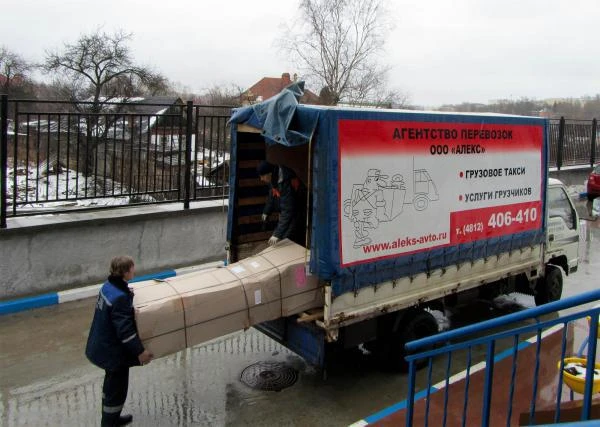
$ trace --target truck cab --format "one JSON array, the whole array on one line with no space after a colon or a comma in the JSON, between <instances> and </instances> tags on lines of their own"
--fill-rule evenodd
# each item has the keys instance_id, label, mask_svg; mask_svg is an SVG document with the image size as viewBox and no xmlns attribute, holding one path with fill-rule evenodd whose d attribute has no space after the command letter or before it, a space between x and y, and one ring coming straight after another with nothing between
<instances>
[{"instance_id":1,"label":"truck cab","mask_svg":"<svg viewBox=\"0 0 600 427\"><path fill-rule=\"evenodd\" d=\"M553 263L561 266L569 274L577 271L578 260L579 222L578 214L575 208L564 184L557 179L549 178L548 189L548 228L547 233L545 259L546 263Z\"/></svg>"},{"instance_id":2,"label":"truck cab","mask_svg":"<svg viewBox=\"0 0 600 427\"><path fill-rule=\"evenodd\" d=\"M544 256L545 274L536 285L534 292L535 300L537 305L558 300L562 294L563 280L563 272L568 275L576 272L578 268L579 224L578 214L568 193L567 189L561 181L553 178L548 178L547 214L547 225Z\"/></svg>"}]
</instances>

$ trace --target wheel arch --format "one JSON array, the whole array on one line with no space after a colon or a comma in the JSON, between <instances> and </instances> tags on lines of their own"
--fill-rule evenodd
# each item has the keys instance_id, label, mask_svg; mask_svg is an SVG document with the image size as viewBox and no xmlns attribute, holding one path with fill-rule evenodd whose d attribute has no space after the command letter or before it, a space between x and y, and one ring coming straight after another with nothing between
<instances>
[{"instance_id":1,"label":"wheel arch","mask_svg":"<svg viewBox=\"0 0 600 427\"><path fill-rule=\"evenodd\" d=\"M554 257L550 259L546 265L546 270L554 268L560 268L562 269L564 274L568 276L569 272L568 261L566 256L564 255L559 255L561 256ZM547 270L546 273L547 275Z\"/></svg>"}]
</instances>

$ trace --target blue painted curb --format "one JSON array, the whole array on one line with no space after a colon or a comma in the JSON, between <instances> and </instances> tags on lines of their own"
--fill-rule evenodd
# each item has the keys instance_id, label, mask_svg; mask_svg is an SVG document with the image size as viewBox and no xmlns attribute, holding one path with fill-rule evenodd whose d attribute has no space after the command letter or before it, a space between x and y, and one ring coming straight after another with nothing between
<instances>
[{"instance_id":1,"label":"blue painted curb","mask_svg":"<svg viewBox=\"0 0 600 427\"><path fill-rule=\"evenodd\" d=\"M37 296L18 299L4 302L0 302L0 315L8 314L30 309L58 304L58 293L53 293L51 294L44 294Z\"/></svg>"},{"instance_id":2,"label":"blue painted curb","mask_svg":"<svg viewBox=\"0 0 600 427\"><path fill-rule=\"evenodd\" d=\"M132 283L154 279L156 280L160 280L176 276L177 274L175 270L165 270L165 271L157 273L140 276L133 279L129 282Z\"/></svg>"},{"instance_id":3,"label":"blue painted curb","mask_svg":"<svg viewBox=\"0 0 600 427\"><path fill-rule=\"evenodd\" d=\"M0 302L0 316L2 315L9 314L31 309L54 305L59 304L59 296L62 292L57 292L53 293L43 294L32 297L28 297L12 300ZM174 277L177 274L175 270L167 270L160 272L136 277L130 281L133 283L153 279L162 280L170 277Z\"/></svg>"}]
</instances>

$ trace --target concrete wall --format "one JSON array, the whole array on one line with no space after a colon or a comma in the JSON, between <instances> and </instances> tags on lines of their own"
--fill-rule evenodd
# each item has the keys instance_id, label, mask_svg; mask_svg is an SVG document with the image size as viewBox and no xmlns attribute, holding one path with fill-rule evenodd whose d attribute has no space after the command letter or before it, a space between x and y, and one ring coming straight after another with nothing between
<instances>
[{"instance_id":1,"label":"concrete wall","mask_svg":"<svg viewBox=\"0 0 600 427\"><path fill-rule=\"evenodd\" d=\"M132 256L136 263L136 274L141 275L223 259L225 255L227 205L222 201L193 203L189 210L183 210L181 205L162 205L138 208L120 208L90 213L78 213L24 218L8 218L8 228L0 230L0 300L9 299L100 283L107 278L110 260L114 255L125 254Z\"/></svg>"}]
</instances>

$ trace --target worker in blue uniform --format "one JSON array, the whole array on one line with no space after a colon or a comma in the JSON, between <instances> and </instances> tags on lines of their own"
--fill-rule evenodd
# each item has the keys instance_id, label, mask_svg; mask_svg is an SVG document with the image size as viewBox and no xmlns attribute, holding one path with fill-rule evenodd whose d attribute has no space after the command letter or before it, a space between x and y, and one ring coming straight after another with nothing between
<instances>
[{"instance_id":1,"label":"worker in blue uniform","mask_svg":"<svg viewBox=\"0 0 600 427\"><path fill-rule=\"evenodd\" d=\"M129 367L148 364L152 359L154 354L145 349L138 335L134 316L133 301L133 293L128 286L128 282L133 278L135 270L133 259L127 256L119 256L112 259L110 269L110 275L100 290L86 348L86 355L93 364L105 370L105 375L102 392L102 426L116 426L128 424L132 421L132 415L120 415L128 393Z\"/></svg>"}]
</instances>

